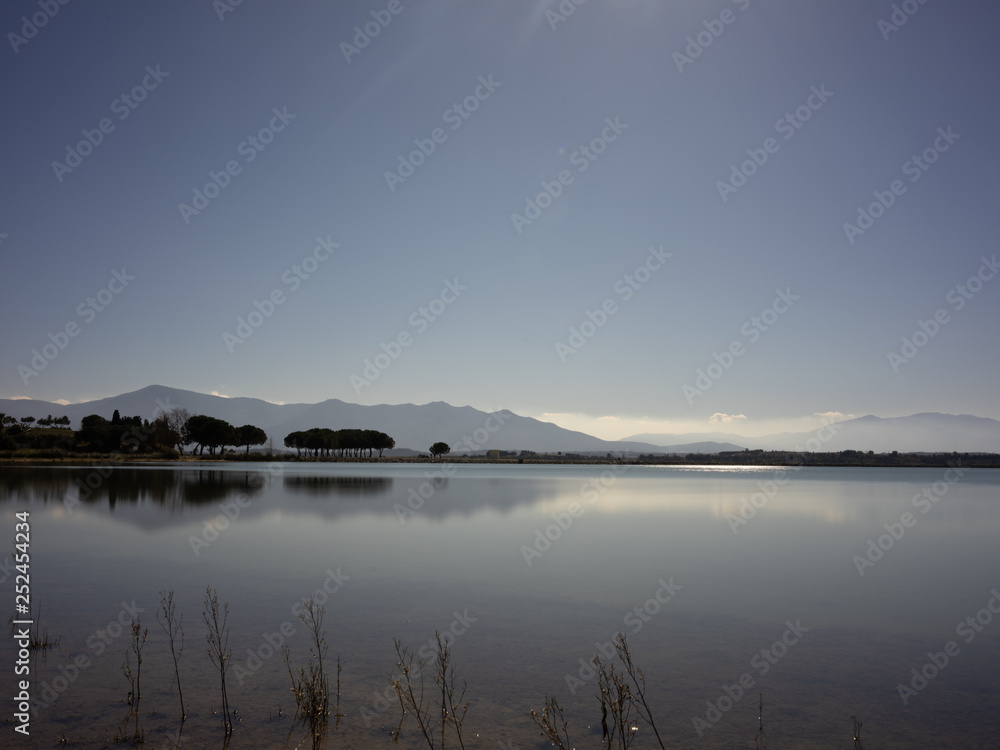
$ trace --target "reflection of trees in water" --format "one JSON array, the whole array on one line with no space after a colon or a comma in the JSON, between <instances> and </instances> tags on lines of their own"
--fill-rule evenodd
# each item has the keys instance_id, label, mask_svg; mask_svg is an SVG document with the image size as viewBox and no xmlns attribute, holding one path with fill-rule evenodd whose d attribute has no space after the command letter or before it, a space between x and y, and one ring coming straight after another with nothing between
<instances>
[{"instance_id":1,"label":"reflection of trees in water","mask_svg":"<svg viewBox=\"0 0 1000 750\"><path fill-rule=\"evenodd\" d=\"M314 495L326 495L333 494L353 496L374 496L388 493L392 488L394 479L382 477L349 476L345 477L335 476L293 476L285 475L283 479L284 488L292 492Z\"/></svg>"},{"instance_id":2,"label":"reflection of trees in water","mask_svg":"<svg viewBox=\"0 0 1000 750\"><path fill-rule=\"evenodd\" d=\"M279 506L287 513L307 512L328 520L363 513L399 517L400 512L438 522L452 516L468 516L487 507L504 514L517 507L559 496L567 487L561 479L514 476L509 479L492 476L480 479L424 474L420 476L334 476L323 474L285 474L279 484L267 471L208 468L138 468L128 465L120 467L5 467L0 482L0 508L5 502L22 505L26 502L65 507L71 512L79 497L79 507L98 506L106 500L112 513L120 502L128 508L150 503L169 512L142 516L141 526L168 525L182 520L185 510L217 505L236 495L256 500L266 493L268 504ZM259 513L265 506L255 502L251 514ZM575 500L579 485L569 486Z\"/></svg>"},{"instance_id":3,"label":"reflection of trees in water","mask_svg":"<svg viewBox=\"0 0 1000 750\"><path fill-rule=\"evenodd\" d=\"M72 479L75 475L67 471L56 472L50 467L4 467L2 481L0 485L0 503L22 503L26 500L39 501L44 504L55 502L61 502L66 494L73 485Z\"/></svg>"},{"instance_id":4,"label":"reflection of trees in water","mask_svg":"<svg viewBox=\"0 0 1000 750\"><path fill-rule=\"evenodd\" d=\"M118 503L134 505L144 501L178 510L187 505L201 505L220 502L237 493L252 496L260 492L267 482L264 472L244 471L146 469L123 467L94 466L57 470L47 467L26 467L6 472L0 487L0 503L22 502L27 496L40 503L94 504L106 500L112 511Z\"/></svg>"},{"instance_id":5,"label":"reflection of trees in water","mask_svg":"<svg viewBox=\"0 0 1000 750\"><path fill-rule=\"evenodd\" d=\"M183 501L188 504L200 505L221 501L234 494L253 495L260 492L266 483L266 473L251 471L242 472L210 470L178 472L182 485Z\"/></svg>"}]
</instances>

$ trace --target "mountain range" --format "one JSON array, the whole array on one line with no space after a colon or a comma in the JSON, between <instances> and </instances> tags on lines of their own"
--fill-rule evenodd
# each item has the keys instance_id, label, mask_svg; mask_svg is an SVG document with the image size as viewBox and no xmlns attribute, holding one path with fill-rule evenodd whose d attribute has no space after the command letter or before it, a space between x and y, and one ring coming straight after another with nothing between
<instances>
[{"instance_id":1,"label":"mountain range","mask_svg":"<svg viewBox=\"0 0 1000 750\"><path fill-rule=\"evenodd\" d=\"M230 398L154 385L132 392L98 400L67 405L42 401L0 399L0 411L14 417L68 416L76 428L84 416L95 414L110 418L116 409L123 416L137 416L150 420L165 410L176 407L187 409L191 414L202 414L222 419L236 426L246 424L259 425L280 448L287 433L316 427L373 429L387 433L395 439L396 449L387 455L403 455L427 451L433 442L444 441L450 445L454 454L492 449L590 453L625 452L633 453L666 452L664 448L640 442L603 440L585 433L564 429L554 424L505 412L488 421L490 414L469 406L457 407L440 401L426 404L362 405L331 399L318 403L277 404L254 398L238 397ZM736 449L740 446L712 444L701 446L681 445L671 447L670 452L714 452Z\"/></svg>"},{"instance_id":2,"label":"mountain range","mask_svg":"<svg viewBox=\"0 0 1000 750\"><path fill-rule=\"evenodd\" d=\"M863 417L840 422L819 432L787 433L750 438L726 433L639 434L614 442L506 411L490 413L467 406L453 406L442 401L425 404L362 405L331 399L318 403L277 404L254 398L230 398L155 385L117 396L69 405L29 399L0 399L0 411L14 417L68 416L76 429L82 418L93 413L109 418L116 409L123 416L140 416L149 420L165 409L176 407L225 420L235 425L251 424L262 427L279 447L288 433L315 427L376 429L395 437L397 455L427 451L432 442L447 441L455 454L495 449L516 451L635 454L640 453L714 453L741 449L838 451L848 449L881 452L1000 452L1000 421L975 416L928 413L898 418Z\"/></svg>"},{"instance_id":3,"label":"mountain range","mask_svg":"<svg viewBox=\"0 0 1000 750\"><path fill-rule=\"evenodd\" d=\"M937 413L919 413L910 416L893 418L881 418L873 415L837 422L826 428L810 432L773 434L759 437L747 437L719 432L683 434L683 439L690 441L735 442L749 449L779 450L806 449L821 452L851 450L882 452L979 452L1000 453L1000 421L971 415L956 415ZM663 445L673 443L681 436L670 434L654 434L646 433L623 438L627 442L635 441Z\"/></svg>"}]
</instances>

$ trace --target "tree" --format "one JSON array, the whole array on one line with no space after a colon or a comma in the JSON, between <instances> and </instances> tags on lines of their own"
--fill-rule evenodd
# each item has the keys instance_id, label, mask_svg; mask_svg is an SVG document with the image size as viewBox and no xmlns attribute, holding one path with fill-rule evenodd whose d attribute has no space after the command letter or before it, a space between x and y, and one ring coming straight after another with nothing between
<instances>
[{"instance_id":1,"label":"tree","mask_svg":"<svg viewBox=\"0 0 1000 750\"><path fill-rule=\"evenodd\" d=\"M176 407L164 413L169 428L175 432L178 436L177 441L173 447L176 447L179 452L183 452L184 445L188 443L185 439L185 426L191 415L187 409Z\"/></svg>"},{"instance_id":2,"label":"tree","mask_svg":"<svg viewBox=\"0 0 1000 750\"><path fill-rule=\"evenodd\" d=\"M241 426L237 431L239 440L236 444L240 446L246 446L246 452L248 456L251 445L262 445L267 441L268 437L265 431L258 427L249 424Z\"/></svg>"},{"instance_id":3,"label":"tree","mask_svg":"<svg viewBox=\"0 0 1000 750\"><path fill-rule=\"evenodd\" d=\"M447 443L441 442L436 442L429 449L432 456L436 457L450 453L450 447Z\"/></svg>"},{"instance_id":4,"label":"tree","mask_svg":"<svg viewBox=\"0 0 1000 750\"><path fill-rule=\"evenodd\" d=\"M323 444L322 437L315 428L305 432L303 444L307 451L311 451L311 455L316 458Z\"/></svg>"},{"instance_id":5,"label":"tree","mask_svg":"<svg viewBox=\"0 0 1000 750\"><path fill-rule=\"evenodd\" d=\"M196 415L189 418L185 424L184 437L186 443L195 443L199 446L201 454L206 446L210 448L210 455L214 455L215 448L230 445L237 445L239 438L236 428L223 420L203 415Z\"/></svg>"},{"instance_id":6,"label":"tree","mask_svg":"<svg viewBox=\"0 0 1000 750\"><path fill-rule=\"evenodd\" d=\"M35 418L31 416L21 417L20 422L26 427L35 422Z\"/></svg>"},{"instance_id":7,"label":"tree","mask_svg":"<svg viewBox=\"0 0 1000 750\"><path fill-rule=\"evenodd\" d=\"M173 448L180 442L181 438L180 433L172 428L169 420L166 415L161 415L154 420L149 426L147 431L152 445L158 445L167 448Z\"/></svg>"},{"instance_id":8,"label":"tree","mask_svg":"<svg viewBox=\"0 0 1000 750\"><path fill-rule=\"evenodd\" d=\"M301 451L304 446L304 437L305 433L301 431L297 431L288 434L284 439L284 447L295 448L297 452L297 456L301 456Z\"/></svg>"},{"instance_id":9,"label":"tree","mask_svg":"<svg viewBox=\"0 0 1000 750\"><path fill-rule=\"evenodd\" d=\"M385 433L381 432L376 432L372 443L373 447L379 451L379 457L381 458L384 450L395 448L395 443L394 439Z\"/></svg>"},{"instance_id":10,"label":"tree","mask_svg":"<svg viewBox=\"0 0 1000 750\"><path fill-rule=\"evenodd\" d=\"M81 419L81 429L74 433L74 441L78 447L87 447L93 450L102 452L115 451L119 450L121 446L121 440L124 430L120 425L114 425L101 415L92 414Z\"/></svg>"}]
</instances>

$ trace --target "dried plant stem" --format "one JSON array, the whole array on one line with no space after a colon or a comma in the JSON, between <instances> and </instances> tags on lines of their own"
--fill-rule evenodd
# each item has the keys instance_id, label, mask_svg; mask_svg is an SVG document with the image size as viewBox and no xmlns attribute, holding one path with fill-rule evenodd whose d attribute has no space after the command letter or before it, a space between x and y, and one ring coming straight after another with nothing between
<instances>
[{"instance_id":1,"label":"dried plant stem","mask_svg":"<svg viewBox=\"0 0 1000 750\"><path fill-rule=\"evenodd\" d=\"M179 673L179 659L183 651L184 643L183 614L179 619L175 619L174 591L161 591L161 609L157 611L157 620L167 635L174 666L175 676L179 696L181 713L181 722L185 721L186 715ZM176 639L179 634L179 645Z\"/></svg>"},{"instance_id":2,"label":"dried plant stem","mask_svg":"<svg viewBox=\"0 0 1000 750\"><path fill-rule=\"evenodd\" d=\"M420 660L414 667L414 656L398 639L394 639L399 677L392 677L392 684L400 703L401 712L400 721L393 735L394 742L398 742L403 722L407 713L413 715L429 749L435 750L435 733L440 729L438 747L442 750L446 747L447 728L452 727L459 749L464 750L463 726L470 702L465 699L467 684L463 682L459 689L455 668L451 663L451 653L448 645L436 630L437 651L433 660ZM433 669L432 678L439 697L436 719L429 699L425 702L425 672L430 665Z\"/></svg>"},{"instance_id":3,"label":"dried plant stem","mask_svg":"<svg viewBox=\"0 0 1000 750\"><path fill-rule=\"evenodd\" d=\"M296 699L297 713L303 723L308 723L314 749L322 747L325 742L328 725L330 691L328 678L325 672L324 661L327 651L324 632L322 626L325 610L310 599L304 601L304 607L299 616L309 630L312 642L310 650L310 661L307 667L299 667L297 675L292 667L289 647L283 646L282 651L292 684L292 691ZM337 707L339 727L339 678L341 666L338 658L337 667Z\"/></svg>"},{"instance_id":4,"label":"dried plant stem","mask_svg":"<svg viewBox=\"0 0 1000 750\"><path fill-rule=\"evenodd\" d=\"M228 740L233 730L226 685L226 675L228 665L232 652L228 645L229 629L227 623L229 611L228 602L220 608L217 592L209 586L206 589L203 619L207 627L207 634L208 652L213 663L220 675L222 707L225 735Z\"/></svg>"}]
</instances>

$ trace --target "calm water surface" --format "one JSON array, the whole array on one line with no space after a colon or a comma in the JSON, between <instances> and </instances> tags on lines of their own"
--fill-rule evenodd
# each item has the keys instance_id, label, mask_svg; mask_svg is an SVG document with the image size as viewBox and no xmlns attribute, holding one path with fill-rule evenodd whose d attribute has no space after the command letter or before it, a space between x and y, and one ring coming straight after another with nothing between
<instances>
[{"instance_id":1,"label":"calm water surface","mask_svg":"<svg viewBox=\"0 0 1000 750\"><path fill-rule=\"evenodd\" d=\"M141 706L148 747L165 747L180 723L167 642L155 619L160 590L173 590L187 632L180 674L190 713L182 733L182 748L221 746L218 681L207 655L201 614L207 585L230 607L230 697L241 717L231 747L294 747L302 738L290 718L295 708L284 663L268 643L285 642L298 663L308 656L306 630L291 612L301 598L316 595L325 605L329 660L341 656L343 721L330 747L388 747L400 713L385 701L395 636L416 652L447 630L459 676L468 680L470 748L546 748L526 714L551 693L565 706L575 746L600 747L599 714L586 661L619 630L627 634L637 663L644 669L661 733L670 747L753 747L759 693L763 693L765 731L770 748L852 748L850 716L860 717L866 748L994 748L1000 746L1000 594L1000 516L1000 473L983 470L806 468L783 476L766 467L659 468L394 464L198 464L97 470L91 467L4 467L0 472L0 502L7 536L13 539L16 511L31 511L31 592L60 647L35 660L33 696L44 697L26 741L14 734L7 708L4 746L54 747L59 736L100 747L124 716L127 684L120 669L129 639L116 622L133 602L150 634L144 653ZM0 653L13 689L14 643L6 639ZM925 665L951 641L953 654L941 668ZM641 727L634 748L655 747L650 730ZM8 558L0 575L12 600L14 581ZM419 747L413 724L397 747ZM444 467L452 474L444 480L425 476ZM905 705L897 685L912 686Z\"/></svg>"}]
</instances>

